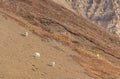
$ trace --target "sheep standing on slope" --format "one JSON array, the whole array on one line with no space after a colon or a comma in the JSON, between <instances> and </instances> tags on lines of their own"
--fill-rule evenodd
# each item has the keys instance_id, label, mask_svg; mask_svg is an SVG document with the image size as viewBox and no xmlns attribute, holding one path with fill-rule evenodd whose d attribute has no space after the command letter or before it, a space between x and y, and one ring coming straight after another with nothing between
<instances>
[{"instance_id":1,"label":"sheep standing on slope","mask_svg":"<svg viewBox=\"0 0 120 79\"><path fill-rule=\"evenodd\" d=\"M100 58L100 54L97 54L97 58Z\"/></svg>"},{"instance_id":2,"label":"sheep standing on slope","mask_svg":"<svg viewBox=\"0 0 120 79\"><path fill-rule=\"evenodd\" d=\"M26 32L22 34L23 36L28 37L29 33L27 32Z\"/></svg>"},{"instance_id":3,"label":"sheep standing on slope","mask_svg":"<svg viewBox=\"0 0 120 79\"><path fill-rule=\"evenodd\" d=\"M52 61L52 65L50 66L55 67L55 64L57 63L53 62Z\"/></svg>"},{"instance_id":4,"label":"sheep standing on slope","mask_svg":"<svg viewBox=\"0 0 120 79\"><path fill-rule=\"evenodd\" d=\"M28 37L29 33L27 32L25 32L25 36Z\"/></svg>"}]
</instances>

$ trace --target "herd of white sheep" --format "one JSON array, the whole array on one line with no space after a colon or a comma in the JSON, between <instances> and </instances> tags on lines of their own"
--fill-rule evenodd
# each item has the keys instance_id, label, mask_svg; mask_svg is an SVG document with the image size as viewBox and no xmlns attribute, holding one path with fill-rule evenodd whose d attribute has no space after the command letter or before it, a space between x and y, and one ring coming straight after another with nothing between
<instances>
[{"instance_id":1,"label":"herd of white sheep","mask_svg":"<svg viewBox=\"0 0 120 79\"><path fill-rule=\"evenodd\" d=\"M40 56L41 56L39 52L35 52L35 56L36 58L40 58ZM50 66L55 67L55 63L56 64L54 61L50 63ZM28 37L29 33L27 32L26 31L23 35L23 36ZM100 56L98 53L96 56L99 60Z\"/></svg>"},{"instance_id":2,"label":"herd of white sheep","mask_svg":"<svg viewBox=\"0 0 120 79\"><path fill-rule=\"evenodd\" d=\"M36 58L40 58L40 56L41 56L39 52L35 52L35 56ZM24 35L22 36L28 37L30 35L28 34L30 33L26 32L22 34ZM50 63L50 66L55 67L55 63L56 64L54 61Z\"/></svg>"}]
</instances>

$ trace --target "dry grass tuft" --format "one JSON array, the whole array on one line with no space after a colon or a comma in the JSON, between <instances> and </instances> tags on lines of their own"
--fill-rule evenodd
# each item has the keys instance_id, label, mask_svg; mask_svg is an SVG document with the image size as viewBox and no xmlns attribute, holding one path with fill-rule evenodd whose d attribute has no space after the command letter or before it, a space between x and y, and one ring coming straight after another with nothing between
<instances>
[{"instance_id":1,"label":"dry grass tuft","mask_svg":"<svg viewBox=\"0 0 120 79\"><path fill-rule=\"evenodd\" d=\"M70 45L72 44L72 39L71 39L68 37L62 34L57 34L53 36L55 37L54 38L58 41L60 41Z\"/></svg>"},{"instance_id":2,"label":"dry grass tuft","mask_svg":"<svg viewBox=\"0 0 120 79\"><path fill-rule=\"evenodd\" d=\"M99 53L100 58L105 59L105 57L100 51L96 50L93 50L91 51L93 55L94 54L96 57Z\"/></svg>"}]
</instances>

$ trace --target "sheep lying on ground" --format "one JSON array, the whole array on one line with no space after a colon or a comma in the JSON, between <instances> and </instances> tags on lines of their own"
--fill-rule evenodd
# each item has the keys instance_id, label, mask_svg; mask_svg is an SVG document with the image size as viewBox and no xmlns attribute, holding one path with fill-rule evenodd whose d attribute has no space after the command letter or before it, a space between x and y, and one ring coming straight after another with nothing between
<instances>
[{"instance_id":1,"label":"sheep lying on ground","mask_svg":"<svg viewBox=\"0 0 120 79\"><path fill-rule=\"evenodd\" d=\"M40 57L40 53L39 52L35 52L35 57Z\"/></svg>"}]
</instances>

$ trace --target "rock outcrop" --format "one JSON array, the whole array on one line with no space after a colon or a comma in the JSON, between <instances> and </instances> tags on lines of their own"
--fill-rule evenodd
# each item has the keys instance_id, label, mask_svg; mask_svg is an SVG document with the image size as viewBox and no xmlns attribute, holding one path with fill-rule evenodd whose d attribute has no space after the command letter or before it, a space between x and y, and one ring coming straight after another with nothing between
<instances>
[{"instance_id":1,"label":"rock outcrop","mask_svg":"<svg viewBox=\"0 0 120 79\"><path fill-rule=\"evenodd\" d=\"M53 0L57 3L60 4L65 7L71 10L72 11L73 11L78 15L83 16L88 19L104 27L110 31L111 32L118 35L119 37L120 35L120 0L61 0L63 1L59 0Z\"/></svg>"}]
</instances>

